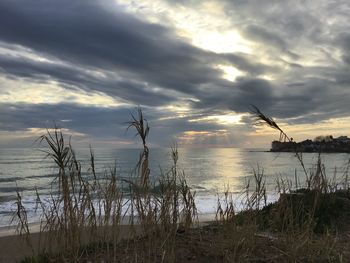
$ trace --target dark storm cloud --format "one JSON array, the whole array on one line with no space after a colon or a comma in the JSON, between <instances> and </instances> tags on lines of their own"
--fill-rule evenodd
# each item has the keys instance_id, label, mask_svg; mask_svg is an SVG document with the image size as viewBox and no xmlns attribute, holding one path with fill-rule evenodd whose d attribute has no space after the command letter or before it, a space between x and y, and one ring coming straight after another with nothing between
<instances>
[{"instance_id":1,"label":"dark storm cloud","mask_svg":"<svg viewBox=\"0 0 350 263\"><path fill-rule=\"evenodd\" d=\"M0 124L3 130L9 131L24 130L28 128L50 128L56 124L60 125L64 124L64 127L67 128L84 133L85 132L95 134L104 129L103 133L105 134L110 128L112 134L117 132L117 127L126 122L129 118L130 110L125 108L112 109L92 107L87 107L68 104L53 105L47 104L31 105L33 104L23 104L19 105L15 104L0 104L0 109L2 113L0 116ZM62 122L62 120L70 120L66 122Z\"/></svg>"},{"instance_id":2,"label":"dark storm cloud","mask_svg":"<svg viewBox=\"0 0 350 263\"><path fill-rule=\"evenodd\" d=\"M262 48L267 56L277 61L281 61L289 67L281 68L270 82L272 89L267 97L264 93L269 91L261 85L255 93L259 95L254 99L261 97L260 104L272 115L294 123L313 123L335 117L349 116L350 112L347 105L350 100L349 64L350 60L350 35L348 25L350 21L348 14L350 10L350 1L335 1L281 1L269 0L265 1L253 0L246 1L234 0L224 2L224 9L233 27L237 26L242 35ZM253 102L259 104L259 98ZM288 59L282 58L283 54Z\"/></svg>"},{"instance_id":3,"label":"dark storm cloud","mask_svg":"<svg viewBox=\"0 0 350 263\"><path fill-rule=\"evenodd\" d=\"M0 106L0 124L1 130L12 132L17 131L25 131L29 128L50 128L56 126L66 128L73 132L77 132L91 136L97 140L106 137L116 141L121 140L131 139L137 142L134 138L134 130L127 130L128 125L127 122L131 120L131 114L137 115L136 109L130 109L130 107L106 108L92 107L69 104L51 105L53 104L40 104L36 105L30 104L23 104L19 105L2 103ZM183 117L172 119L162 119L162 117L166 117L169 113L149 108L142 108L150 127L149 143L156 145L169 146L173 142L174 136L179 135L185 131L204 131L215 132L226 127L215 123L211 125L201 122L190 122L191 117ZM31 144L37 138L32 138Z\"/></svg>"},{"instance_id":4,"label":"dark storm cloud","mask_svg":"<svg viewBox=\"0 0 350 263\"><path fill-rule=\"evenodd\" d=\"M70 104L61 104L57 105L47 104L23 104L19 105L2 103L0 106L1 115L0 116L0 124L1 130L12 132L17 131L25 131L29 128L52 128L56 125L69 130L66 135L70 135L71 132L76 132L87 135L92 138L94 142L102 139L109 138L116 142L128 140L139 142L134 137L135 134L133 129L127 130L128 125L127 122L131 120L131 114L137 114L135 109L128 107L109 108L93 107ZM170 144L169 134L165 135L158 134L153 130L158 125L157 120L162 113L143 108L145 116L146 115L151 127L150 138L150 142L160 145L167 146ZM174 132L176 127L165 125L166 130ZM38 138L29 138L29 144L33 143ZM73 134L73 142L77 139Z\"/></svg>"},{"instance_id":5,"label":"dark storm cloud","mask_svg":"<svg viewBox=\"0 0 350 263\"><path fill-rule=\"evenodd\" d=\"M94 1L65 1L61 2L53 1L1 1L0 6L1 13L0 20L0 32L1 40L8 43L18 44L30 48L48 56L53 56L61 60L70 62L77 66L83 66L124 72L128 71L129 75L167 88L189 92L195 89L196 85L210 81L220 76L220 72L208 66L210 55L203 51L176 39L172 32L159 25L145 23L131 16L117 10L113 13L104 9Z\"/></svg>"},{"instance_id":6,"label":"dark storm cloud","mask_svg":"<svg viewBox=\"0 0 350 263\"><path fill-rule=\"evenodd\" d=\"M260 69L255 62L254 68L249 67L250 76L237 79L233 85L224 83L213 92L204 92L200 95L201 100L196 106L200 108L209 107L213 110L227 105L236 112L245 111L249 104L254 104L268 111L275 116L287 120L291 117L291 122L315 122L335 117L340 117L350 115L347 105L350 100L349 85L349 68L346 64L350 53L350 40L348 30L349 17L344 15L344 10L350 10L350 1L340 1L336 3L311 1L253 1L228 1L225 7L228 19L232 19L232 27L238 29L241 33L267 50L267 55L283 62L289 68L281 67L268 67L264 65ZM307 59L312 59L314 66L304 65L299 60L318 50L327 54L326 58L314 56ZM272 72L275 80L268 81L260 79L255 75L268 74ZM338 51L342 52L343 66L334 55ZM293 87L288 84L295 82L304 82L301 87ZM288 61L281 59L281 55L287 55ZM255 57L255 61L259 61L259 57ZM337 50L331 52L337 47L341 48Z\"/></svg>"},{"instance_id":7,"label":"dark storm cloud","mask_svg":"<svg viewBox=\"0 0 350 263\"><path fill-rule=\"evenodd\" d=\"M212 110L223 108L231 109L237 112L247 112L250 105L254 104L262 108L269 108L274 102L275 97L273 93L273 89L271 85L268 81L262 79L254 78L238 78L234 85L228 85L214 93L209 90L201 96L201 101L193 103L196 108L209 108Z\"/></svg>"},{"instance_id":8,"label":"dark storm cloud","mask_svg":"<svg viewBox=\"0 0 350 263\"><path fill-rule=\"evenodd\" d=\"M49 56L53 56L64 61L68 61L76 65L113 70L122 70L137 71L140 75L150 73L149 77L156 79L165 66L171 69L171 60L180 57L170 53L171 49L165 51L169 57L168 64L162 56L157 56L156 47L160 53L165 50L160 44L157 48L155 37L165 38L167 33L164 27L146 24L122 13L113 14L103 9L92 1L66 1L62 2L50 1L33 1L29 3L25 1L1 1L0 6L2 13L0 20L1 39L6 42L17 44L27 47Z\"/></svg>"},{"instance_id":9,"label":"dark storm cloud","mask_svg":"<svg viewBox=\"0 0 350 263\"><path fill-rule=\"evenodd\" d=\"M217 54L194 47L177 38L171 30L162 26L143 22L132 16L118 10L118 6L113 6L116 12L109 12L96 2L92 1L43 2L1 1L0 8L4 15L0 16L0 39L7 44L21 45L54 60L64 61L65 65L54 63L47 63L8 55L0 57L2 72L11 78L29 78L35 81L57 80L63 87L100 91L112 96L116 96L135 104L158 106L163 105L178 99L176 95L170 95L167 91L171 90L182 93L184 97L190 96L205 101L210 100L200 87L204 85L211 86L213 91L220 93L225 99L228 95L236 101L240 100L239 95L243 96L241 104L246 102L246 96L253 99L254 95L250 90L246 92L232 92L228 87L233 84L222 79L222 72L215 68L216 64L234 65L239 69L251 76L257 76L273 69L272 67L253 61L252 57L242 54ZM85 69L99 70L107 73L105 78L99 78L88 73ZM222 102L216 101L217 109L227 109L227 102ZM203 110L208 106L203 103ZM156 92L153 88L159 88Z\"/></svg>"},{"instance_id":10,"label":"dark storm cloud","mask_svg":"<svg viewBox=\"0 0 350 263\"><path fill-rule=\"evenodd\" d=\"M212 84L215 89L220 89L222 84L222 72L214 67L217 63L233 65L250 75L255 75L263 74L272 67L253 62L251 57L241 54L217 54L199 49L188 44L177 38L172 31L162 26L143 22L132 16L118 10L118 6L113 6L114 12L107 11L100 2L90 1L66 1L62 2L50 1L1 1L0 6L0 37L3 42L19 45L29 48L49 58L53 58L70 63L72 67L25 60L21 61L8 57L1 57L2 70L11 77L28 77L38 80L47 78L57 80L63 84L91 90L97 90L113 96L117 96L136 104L153 105L160 105L177 100L177 97L170 97L165 94L166 90L172 90L201 99L200 85ZM112 74L106 79L98 79L79 69L85 68L112 71L117 75ZM154 92L150 87L162 88L164 92ZM114 81L116 76L124 78L123 82Z\"/></svg>"},{"instance_id":11,"label":"dark storm cloud","mask_svg":"<svg viewBox=\"0 0 350 263\"><path fill-rule=\"evenodd\" d=\"M164 94L152 91L146 84L126 79L120 80L112 78L94 76L77 67L66 65L61 65L53 63L47 63L35 61L21 57L7 56L0 55L0 72L2 72L10 78L25 78L35 82L45 82L50 80L54 80L58 82L63 86L71 89L78 88L85 90L96 91L100 91L111 96L116 96L129 102L136 105L142 101L142 104L152 106L165 104L173 100L173 98Z\"/></svg>"},{"instance_id":12,"label":"dark storm cloud","mask_svg":"<svg viewBox=\"0 0 350 263\"><path fill-rule=\"evenodd\" d=\"M223 127L217 124L190 122L190 118L219 114L229 109L240 113L249 111L249 105L254 104L274 116L296 122L312 122L349 114L347 104L350 100L349 84L350 38L345 26L347 19L338 5L333 5L334 15L329 12L319 14L310 12L314 6L317 11L317 1L307 1L307 9L300 1L225 1L225 12L234 29L238 30L243 36L264 49L263 59L255 54L229 53L218 54L195 47L177 36L174 30L166 26L146 22L128 13L119 6L107 1L78 0L74 1L14 0L2 0L0 4L0 42L7 50L17 47L29 49L33 54L47 58L50 62L14 55L9 52L0 55L0 73L7 78L45 83L52 80L57 81L60 86L70 89L101 92L135 105L139 104L155 108L148 111L152 120L175 115L171 112L157 112L156 107L190 100L195 113L190 117L167 120L157 123L157 127L172 134L188 130L217 130ZM55 116L74 120L64 124L74 130L98 134L98 127L119 121L119 116L125 117L126 109L87 107L68 104L53 105L1 105L1 129L9 130L24 129L31 127L43 127L47 121L58 120ZM223 72L217 68L217 64L232 65L245 74L232 82L223 79ZM312 66L303 64L302 60L310 51L323 50L328 53L327 66L313 66L318 63L324 62L324 58L314 57ZM201 1L177 1L177 5L197 6ZM324 23L322 17L332 17L333 24ZM341 50L341 63L334 54ZM263 79L264 75L274 75L270 80ZM336 49L333 55L331 48ZM111 130L117 128L112 125Z\"/></svg>"}]
</instances>

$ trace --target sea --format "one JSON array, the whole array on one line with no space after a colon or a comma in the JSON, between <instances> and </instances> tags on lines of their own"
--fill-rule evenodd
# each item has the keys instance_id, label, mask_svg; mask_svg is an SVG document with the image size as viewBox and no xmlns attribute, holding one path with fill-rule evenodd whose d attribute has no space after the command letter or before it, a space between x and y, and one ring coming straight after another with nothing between
<instances>
[{"instance_id":1,"label":"sea","mask_svg":"<svg viewBox=\"0 0 350 263\"><path fill-rule=\"evenodd\" d=\"M237 211L242 209L243 204L242 199L243 191L249 183L249 188L254 188L254 173L263 173L266 187L267 202L277 201L279 194L276 182L277 178L282 179L292 188L305 186L305 175L299 161L293 153L280 153L270 152L266 149L212 148L179 148L178 170L183 172L191 189L195 193L195 197L198 213L205 216L215 214L217 207L218 199L223 198L225 191L229 191L233 196ZM40 215L37 209L37 202L36 191L43 197L48 196L52 190L52 186L57 174L57 168L53 160L49 158L43 149L27 148L12 148L10 149L0 149L0 227L8 226L15 223L12 220L16 210L16 198L17 190L20 194L30 223L36 223L40 221ZM121 178L130 178L134 171L140 154L140 149L117 149L95 148L94 151L97 174L102 177L116 167L117 176ZM340 185L348 171L350 154L342 153L321 154L322 165L329 180ZM150 150L150 159L151 179L156 182L160 175L165 173L172 167L171 150L166 148L155 148ZM89 174L90 152L88 148L75 149L77 157L81 164L83 174ZM318 158L318 153L304 153L302 157L305 166L308 172L312 171L316 166Z\"/></svg>"}]
</instances>

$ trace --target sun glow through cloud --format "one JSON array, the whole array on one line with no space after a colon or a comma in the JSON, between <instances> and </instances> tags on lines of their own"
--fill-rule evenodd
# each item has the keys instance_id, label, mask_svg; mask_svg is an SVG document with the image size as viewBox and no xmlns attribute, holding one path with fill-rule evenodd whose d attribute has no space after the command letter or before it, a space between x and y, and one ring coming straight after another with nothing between
<instances>
[{"instance_id":1,"label":"sun glow through cloud","mask_svg":"<svg viewBox=\"0 0 350 263\"><path fill-rule=\"evenodd\" d=\"M192 44L203 49L219 53L241 52L248 53L252 53L251 43L243 38L238 31L234 30L229 27L229 23L225 17L225 12L224 7L219 1L202 1L195 9L186 7L182 5L175 5L171 2L167 2L158 0L152 1L143 0L137 1L123 0L116 2L124 4L124 8L134 13L141 14L149 20L156 23L163 22L164 17L174 27L179 35L190 40Z\"/></svg>"},{"instance_id":2,"label":"sun glow through cloud","mask_svg":"<svg viewBox=\"0 0 350 263\"><path fill-rule=\"evenodd\" d=\"M103 107L114 107L126 105L126 103L106 95L100 92L87 92L79 89L71 90L61 87L59 83L53 81L49 81L45 84L39 83L30 83L26 81L16 81L5 79L0 77L0 82L6 84L7 89L3 89L0 95L0 103L15 103L38 104L47 104L72 103Z\"/></svg>"},{"instance_id":3,"label":"sun glow through cloud","mask_svg":"<svg viewBox=\"0 0 350 263\"><path fill-rule=\"evenodd\" d=\"M267 145L274 136L274 131L253 127L249 115L249 105L254 104L280 122L296 140L320 135L316 133L346 134L349 126L349 70L350 60L349 3L345 0L331 2L326 0L301 2L281 1L226 1L114 0L92 1L63 1L65 9L55 2L45 3L45 8L35 1L29 0L23 5L8 0L0 2L0 106L1 114L0 123L6 138L21 131L29 135L32 127L45 128L46 120L57 120L71 131L111 140L119 124L127 121L130 111L140 105L154 129L164 134L155 136L152 143L166 146L168 141L165 137L174 138L178 136L189 145L193 143L212 145L256 145L260 143ZM118 132L118 139L126 135L121 128Z\"/></svg>"},{"instance_id":4,"label":"sun glow through cloud","mask_svg":"<svg viewBox=\"0 0 350 263\"><path fill-rule=\"evenodd\" d=\"M190 31L193 40L193 44L199 47L218 53L225 53L236 52L251 53L252 51L248 44L237 32L233 31L224 32L214 31L210 31L202 30L198 31L194 29Z\"/></svg>"},{"instance_id":5,"label":"sun glow through cloud","mask_svg":"<svg viewBox=\"0 0 350 263\"><path fill-rule=\"evenodd\" d=\"M202 117L190 119L189 121L192 122L213 122L224 125L233 125L242 124L241 121L242 117L246 115L244 114L235 114L229 113L231 114L219 115L215 115Z\"/></svg>"},{"instance_id":6,"label":"sun glow through cloud","mask_svg":"<svg viewBox=\"0 0 350 263\"><path fill-rule=\"evenodd\" d=\"M223 77L228 80L233 82L237 79L236 78L244 75L243 72L242 72L236 68L232 66L218 65L219 66L216 66L224 72Z\"/></svg>"}]
</instances>

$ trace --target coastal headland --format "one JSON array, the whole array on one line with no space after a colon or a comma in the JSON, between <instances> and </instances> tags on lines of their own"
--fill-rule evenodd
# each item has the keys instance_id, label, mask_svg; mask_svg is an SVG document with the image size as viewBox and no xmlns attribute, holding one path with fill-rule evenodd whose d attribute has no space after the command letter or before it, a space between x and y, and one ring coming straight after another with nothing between
<instances>
[{"instance_id":1,"label":"coastal headland","mask_svg":"<svg viewBox=\"0 0 350 263\"><path fill-rule=\"evenodd\" d=\"M317 136L314 140L308 139L300 142L296 142L292 140L288 141L272 141L270 152L313 152L336 153L350 153L350 139L346 136L340 136L334 139L331 135L329 136Z\"/></svg>"}]
</instances>

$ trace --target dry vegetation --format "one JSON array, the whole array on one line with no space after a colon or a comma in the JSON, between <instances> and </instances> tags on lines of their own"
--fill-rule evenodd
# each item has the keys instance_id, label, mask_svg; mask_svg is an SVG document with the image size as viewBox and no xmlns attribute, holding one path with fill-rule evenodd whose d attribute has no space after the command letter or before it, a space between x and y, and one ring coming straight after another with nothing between
<instances>
[{"instance_id":1,"label":"dry vegetation","mask_svg":"<svg viewBox=\"0 0 350 263\"><path fill-rule=\"evenodd\" d=\"M320 158L314 170L308 171L304 165L301 153L295 152L305 173L307 184L302 189L296 178L294 188L291 182L280 178L275 182L281 197L277 203L266 205L265 175L261 169L254 171L254 179L248 182L243 192L245 199L245 210L236 214L233 196L228 189L218 201L216 220L204 226L198 226L195 194L187 184L184 173L177 168L178 154L176 144L171 149L173 165L169 171L163 173L155 183L150 180L148 137L149 129L148 124L139 109L137 116L133 116L128 128L135 129L143 145L135 172L128 180L120 180L115 169L112 169L102 177L95 172L94 154L91 149L89 176L82 176L81 166L70 144L66 142L61 132L57 129L42 136L40 140L48 145L47 155L57 164L57 177L53 184L53 189L49 205L41 201L38 194L38 201L43 213L41 228L42 237L38 251L33 249L33 257L24 259L23 262L350 262L350 194L347 172L342 183L338 184L328 179ZM30 240L25 208L21 202L21 196L18 192L17 211L19 232ZM266 124L279 131L283 140L290 139L273 120L254 108L254 114L259 122ZM128 235L123 234L122 220L128 220ZM129 189L127 195L120 190L127 185Z\"/></svg>"}]
</instances>

